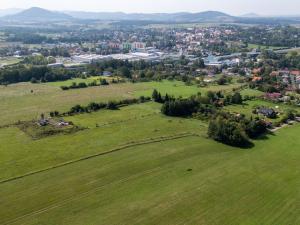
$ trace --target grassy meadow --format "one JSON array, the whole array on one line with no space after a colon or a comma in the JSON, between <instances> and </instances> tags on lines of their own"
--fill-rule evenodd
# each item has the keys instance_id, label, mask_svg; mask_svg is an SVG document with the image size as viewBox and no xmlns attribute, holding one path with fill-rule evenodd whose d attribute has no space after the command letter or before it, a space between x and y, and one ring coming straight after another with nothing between
<instances>
[{"instance_id":1,"label":"grassy meadow","mask_svg":"<svg viewBox=\"0 0 300 225\"><path fill-rule=\"evenodd\" d=\"M0 109L2 113L0 116L0 126L10 124L20 120L20 121L35 119L39 117L42 112L46 114L51 111L56 110L63 112L69 110L73 105L80 104L86 105L93 101L102 102L106 102L110 100L117 100L129 98L139 97L142 95L147 96L151 96L153 89L155 88L164 94L167 93L176 96L188 97L193 94L200 92L204 93L209 90L230 90L235 87L239 87L239 84L235 84L220 86L211 86L203 88L199 88L195 85L191 86L186 86L183 82L175 81L149 82L131 84L133 83L126 83L114 84L107 86L92 87L81 89L74 89L66 91L61 90L59 86L66 85L70 85L74 82L88 82L87 79L76 79L60 82L54 82L43 84L22 83L5 86L0 86ZM91 81L96 78L92 77L88 79Z\"/></svg>"},{"instance_id":2,"label":"grassy meadow","mask_svg":"<svg viewBox=\"0 0 300 225\"><path fill-rule=\"evenodd\" d=\"M278 50L286 47L267 46L266 45L252 44L248 44L248 48L253 49L260 49L264 50L268 49L273 50Z\"/></svg>"},{"instance_id":3,"label":"grassy meadow","mask_svg":"<svg viewBox=\"0 0 300 225\"><path fill-rule=\"evenodd\" d=\"M63 118L85 129L71 134L59 134L35 140L15 126L2 126L21 120L30 120L42 113L54 110L66 110L76 104L87 104L91 101L102 101L150 95L154 87L163 93L186 97L199 92L204 93L209 90L231 90L236 84L225 86L209 86L205 88L194 86L187 86L180 82L165 81L133 84L129 83L65 91L61 91L58 84L33 84L25 83L0 87L0 122L0 225L69 225L96 224L133 225L137 224L150 225L195 225L251 225L300 224L299 208L300 196L299 188L300 178L299 124L283 128L254 142L254 147L250 149L240 149L221 144L207 138L206 134L208 123L199 120L167 117L160 113L161 104L151 102L122 107L118 110L106 110L72 116ZM240 111L249 112L252 105L266 103L250 101ZM243 90L243 95L258 95L261 93L251 90ZM234 111L239 110L233 106L227 110Z\"/></svg>"},{"instance_id":4,"label":"grassy meadow","mask_svg":"<svg viewBox=\"0 0 300 225\"><path fill-rule=\"evenodd\" d=\"M2 57L4 58L0 58L0 66L3 65L10 65L20 63L18 62L22 61L22 58L8 57Z\"/></svg>"}]
</instances>

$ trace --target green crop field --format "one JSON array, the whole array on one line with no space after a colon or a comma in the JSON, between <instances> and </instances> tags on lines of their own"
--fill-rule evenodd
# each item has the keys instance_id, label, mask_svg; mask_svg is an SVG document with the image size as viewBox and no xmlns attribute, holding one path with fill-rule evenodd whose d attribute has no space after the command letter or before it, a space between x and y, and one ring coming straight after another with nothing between
<instances>
[{"instance_id":1,"label":"green crop field","mask_svg":"<svg viewBox=\"0 0 300 225\"><path fill-rule=\"evenodd\" d=\"M1 111L0 144L0 225L80 225L85 224L96 225L131 225L135 224L152 225L180 224L219 225L276 225L286 224L295 225L300 224L299 208L300 196L299 188L300 178L299 124L283 128L254 142L254 147L249 149L236 148L221 144L207 138L207 123L199 120L167 117L160 113L161 104L150 102L122 107L118 110L101 110L97 112L81 114L63 118L84 129L71 134L59 134L34 139L15 125L3 126L21 120L31 120L43 112L68 109L75 104L86 104L92 101L103 101L149 95L154 88L177 96L186 96L210 90L230 90L237 85L205 87L187 86L180 82L165 81L133 84L129 83L65 91L60 90L59 85L23 83L0 88ZM255 104L272 104L256 100L245 105L245 112ZM245 90L246 95L258 95L257 91ZM280 105L284 110L287 105ZM227 108L233 111L239 109Z\"/></svg>"},{"instance_id":2,"label":"green crop field","mask_svg":"<svg viewBox=\"0 0 300 225\"><path fill-rule=\"evenodd\" d=\"M1 128L1 176L3 180L28 173L26 177L0 183L0 224L9 224L133 224L251 224L255 225L259 222L267 225L280 224L298 224L300 220L298 211L299 195L299 165L300 153L297 146L299 142L297 136L300 129L299 125L280 130L277 134L255 142L255 148L248 150L234 148L217 143L205 137L206 125L197 120L171 119L160 115L158 104L148 103L123 108L118 111L106 111L72 117L74 122L90 128L71 136L62 135L34 141L15 128ZM62 163L76 161L67 165ZM278 212L275 216L274 211Z\"/></svg>"}]
</instances>

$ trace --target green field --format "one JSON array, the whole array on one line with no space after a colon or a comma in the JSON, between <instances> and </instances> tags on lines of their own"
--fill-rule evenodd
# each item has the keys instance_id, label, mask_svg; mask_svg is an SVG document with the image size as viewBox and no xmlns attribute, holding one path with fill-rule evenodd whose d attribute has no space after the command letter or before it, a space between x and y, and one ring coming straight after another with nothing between
<instances>
[{"instance_id":1,"label":"green field","mask_svg":"<svg viewBox=\"0 0 300 225\"><path fill-rule=\"evenodd\" d=\"M123 107L115 111L107 110L71 116L64 119L86 129L70 134L59 134L35 140L15 126L0 127L0 225L33 225L109 225L133 225L137 224L150 225L183 225L259 225L295 225L300 224L299 208L300 196L299 188L300 178L299 124L284 128L255 142L253 148L245 150L221 144L207 138L206 133L208 124L199 120L167 117L160 113L161 104L149 102ZM1 125L20 120L29 120L36 117L39 113L57 109L62 110L77 103L86 104L91 100L104 101L151 94L153 88L178 96L185 96L218 88L230 90L232 86L212 86L204 89L193 86L186 86L180 82L165 81L133 84L128 83L66 91L61 91L59 87L52 84L35 84L23 83L0 88ZM244 90L247 95L258 94L255 90Z\"/></svg>"},{"instance_id":2,"label":"green field","mask_svg":"<svg viewBox=\"0 0 300 225\"><path fill-rule=\"evenodd\" d=\"M274 136L269 136L267 140L256 141L253 150L243 150L219 144L205 137L205 125L196 120L171 119L160 115L158 105L150 103L122 108L116 112L106 111L76 116L72 120L80 125L86 125L89 129L72 136L59 136L33 141L15 128L1 129L1 140L10 140L1 144L1 162L2 180L42 169L49 168L48 170L11 181L0 184L0 224L7 224L118 224L241 224L254 225L261 223L268 225L278 224L298 224L300 220L298 211L299 195L299 163L300 155L297 136L300 131L300 125L281 130ZM56 168L50 169L50 167L72 160L79 160L82 156L83 160ZM93 154L92 158L83 158ZM108 153L96 156L99 153ZM95 123L100 125L97 129ZM118 151L108 152L114 149ZM278 212L274 217L274 211Z\"/></svg>"},{"instance_id":3,"label":"green field","mask_svg":"<svg viewBox=\"0 0 300 225\"><path fill-rule=\"evenodd\" d=\"M253 89L244 89L240 92L242 96L257 97L263 96L264 94L263 92Z\"/></svg>"},{"instance_id":4,"label":"green field","mask_svg":"<svg viewBox=\"0 0 300 225\"><path fill-rule=\"evenodd\" d=\"M183 82L177 81L165 81L161 82L148 82L144 83L145 89L146 90L138 91L134 94L137 96L145 95L143 96L151 96L154 87L156 89L164 95L167 93L175 96L176 97L188 97L197 93L200 92L204 94L208 91L232 91L233 88L236 88L240 86L240 84L232 83L234 84L224 85L210 85L206 87L202 87L200 88L195 85L189 86L185 85Z\"/></svg>"},{"instance_id":5,"label":"green field","mask_svg":"<svg viewBox=\"0 0 300 225\"><path fill-rule=\"evenodd\" d=\"M269 49L272 50L276 50L281 49L286 47L283 47L269 46L254 44L248 44L248 48L253 49L259 49L259 48L263 50Z\"/></svg>"},{"instance_id":6,"label":"green field","mask_svg":"<svg viewBox=\"0 0 300 225\"><path fill-rule=\"evenodd\" d=\"M9 57L3 57L5 58L0 58L0 65L10 65L19 63L22 59L21 58Z\"/></svg>"},{"instance_id":7,"label":"green field","mask_svg":"<svg viewBox=\"0 0 300 225\"><path fill-rule=\"evenodd\" d=\"M199 92L205 92L208 90L230 90L234 87L238 87L238 84L227 85L223 86L212 86L203 88L199 88L196 86L187 86L183 83L178 81L148 82L144 83L127 83L115 84L107 86L92 87L81 89L76 89L65 91L60 90L60 86L65 85L70 85L74 82L87 82L95 78L91 78L87 79L76 79L60 82L54 82L43 84L20 83L7 86L0 86L0 109L2 113L0 116L0 126L13 123L19 120L24 121L39 117L40 113L48 113L54 110L58 110L62 112L69 110L73 105L80 104L86 105L92 101L101 101L106 102L110 100L114 100L138 97L142 95L151 96L153 89L156 88L164 94L166 92L172 95L179 96L188 97Z\"/></svg>"}]
</instances>

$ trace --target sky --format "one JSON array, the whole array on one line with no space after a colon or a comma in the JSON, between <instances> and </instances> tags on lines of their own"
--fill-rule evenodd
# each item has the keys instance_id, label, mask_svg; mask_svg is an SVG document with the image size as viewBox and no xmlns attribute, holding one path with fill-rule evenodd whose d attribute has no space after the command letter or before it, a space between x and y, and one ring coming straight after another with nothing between
<instances>
[{"instance_id":1,"label":"sky","mask_svg":"<svg viewBox=\"0 0 300 225\"><path fill-rule=\"evenodd\" d=\"M165 12L199 12L209 10L221 11L233 15L240 15L248 13L256 13L262 15L300 15L300 0L0 0L0 9L15 8L19 8L26 9L34 6L52 10L56 10L63 11L67 10L109 12L120 12L120 11L129 13L138 12L142 13Z\"/></svg>"}]
</instances>

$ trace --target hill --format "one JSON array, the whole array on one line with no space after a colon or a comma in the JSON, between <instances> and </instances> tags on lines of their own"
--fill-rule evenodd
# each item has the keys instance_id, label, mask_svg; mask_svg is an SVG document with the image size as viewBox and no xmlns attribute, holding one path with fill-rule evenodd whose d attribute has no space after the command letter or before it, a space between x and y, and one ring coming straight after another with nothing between
<instances>
[{"instance_id":1,"label":"hill","mask_svg":"<svg viewBox=\"0 0 300 225\"><path fill-rule=\"evenodd\" d=\"M259 17L263 17L258 14L254 13L248 13L243 15L240 17L252 18Z\"/></svg>"},{"instance_id":2,"label":"hill","mask_svg":"<svg viewBox=\"0 0 300 225\"><path fill-rule=\"evenodd\" d=\"M93 12L71 11L65 12L65 13L75 18L82 19L108 20L120 20L118 21L127 20L135 21L138 20L144 20L153 21L168 22L172 21L181 22L211 22L230 21L234 21L234 17L224 13L215 11L210 11L195 13L182 12L176 13L154 13L150 14L142 13L133 13L129 14L120 12L110 12L112 13L104 12Z\"/></svg>"},{"instance_id":3,"label":"hill","mask_svg":"<svg viewBox=\"0 0 300 225\"><path fill-rule=\"evenodd\" d=\"M176 21L180 21L199 22L233 22L235 21L235 17L229 15L221 12L215 11L204 11L206 12L194 13L189 13L176 16L175 17Z\"/></svg>"},{"instance_id":4,"label":"hill","mask_svg":"<svg viewBox=\"0 0 300 225\"><path fill-rule=\"evenodd\" d=\"M33 8L28 9L16 14L3 17L4 20L19 21L49 21L68 20L73 18L69 15L59 12L50 11L48 10L36 7L31 7Z\"/></svg>"}]
</instances>

